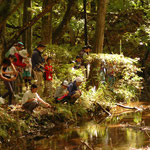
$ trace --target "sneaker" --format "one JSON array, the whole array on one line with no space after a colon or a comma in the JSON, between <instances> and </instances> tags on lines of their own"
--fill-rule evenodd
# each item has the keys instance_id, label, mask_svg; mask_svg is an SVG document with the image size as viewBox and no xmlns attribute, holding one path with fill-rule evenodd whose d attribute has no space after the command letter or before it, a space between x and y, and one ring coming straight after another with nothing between
<instances>
[{"instance_id":1,"label":"sneaker","mask_svg":"<svg viewBox=\"0 0 150 150\"><path fill-rule=\"evenodd\" d=\"M0 104L4 104L5 99L1 97L0 98Z\"/></svg>"}]
</instances>

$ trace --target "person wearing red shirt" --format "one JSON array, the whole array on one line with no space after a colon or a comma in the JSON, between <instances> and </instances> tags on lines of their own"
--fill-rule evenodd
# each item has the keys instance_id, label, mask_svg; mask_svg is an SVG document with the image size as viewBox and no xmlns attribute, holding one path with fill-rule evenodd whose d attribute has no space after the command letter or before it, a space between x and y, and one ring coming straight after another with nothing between
<instances>
[{"instance_id":1,"label":"person wearing red shirt","mask_svg":"<svg viewBox=\"0 0 150 150\"><path fill-rule=\"evenodd\" d=\"M46 61L47 63L45 65L45 91L44 89L45 93L43 94L47 96L45 97L52 97L52 83L53 75L52 77L53 71L53 69L51 64L52 62L52 58L50 57L48 57Z\"/></svg>"},{"instance_id":2,"label":"person wearing red shirt","mask_svg":"<svg viewBox=\"0 0 150 150\"><path fill-rule=\"evenodd\" d=\"M23 80L22 75L23 69L28 65L22 62L23 59L22 54L24 50L22 50L20 51L19 52L14 54L15 58L16 56L16 61L12 63L15 65L15 66L18 72L18 76L16 81L15 84L15 93L19 93L18 92L22 93L22 86Z\"/></svg>"}]
</instances>

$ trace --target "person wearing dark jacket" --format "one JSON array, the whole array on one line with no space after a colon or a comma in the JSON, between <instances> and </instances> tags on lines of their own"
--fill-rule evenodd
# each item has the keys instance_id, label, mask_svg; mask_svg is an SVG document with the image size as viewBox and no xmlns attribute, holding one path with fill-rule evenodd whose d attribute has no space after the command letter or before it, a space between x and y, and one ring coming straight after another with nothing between
<instances>
[{"instance_id":1,"label":"person wearing dark jacket","mask_svg":"<svg viewBox=\"0 0 150 150\"><path fill-rule=\"evenodd\" d=\"M39 88L38 89L38 93L41 97L42 91L42 87L43 77L43 73L44 69L43 64L45 61L43 57L42 58L42 53L46 46L42 44L40 44L37 46L38 47L34 49L31 59L32 63L32 67L34 75L35 80L37 80L37 84Z\"/></svg>"},{"instance_id":2,"label":"person wearing dark jacket","mask_svg":"<svg viewBox=\"0 0 150 150\"><path fill-rule=\"evenodd\" d=\"M69 84L68 88L67 88L69 92L68 97L68 102L72 104L74 104L79 97L81 96L81 92L79 88L79 87L83 81L82 78L78 77L77 77L74 82Z\"/></svg>"}]
</instances>

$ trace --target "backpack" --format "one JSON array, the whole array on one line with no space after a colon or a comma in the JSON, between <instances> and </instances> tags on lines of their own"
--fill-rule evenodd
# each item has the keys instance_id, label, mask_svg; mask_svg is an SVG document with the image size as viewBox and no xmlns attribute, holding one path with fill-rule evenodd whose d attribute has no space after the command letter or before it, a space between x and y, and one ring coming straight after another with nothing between
<instances>
[{"instance_id":1,"label":"backpack","mask_svg":"<svg viewBox=\"0 0 150 150\"><path fill-rule=\"evenodd\" d=\"M14 47L12 47L6 52L5 57L8 58L10 54L13 55L16 53L16 48Z\"/></svg>"}]
</instances>

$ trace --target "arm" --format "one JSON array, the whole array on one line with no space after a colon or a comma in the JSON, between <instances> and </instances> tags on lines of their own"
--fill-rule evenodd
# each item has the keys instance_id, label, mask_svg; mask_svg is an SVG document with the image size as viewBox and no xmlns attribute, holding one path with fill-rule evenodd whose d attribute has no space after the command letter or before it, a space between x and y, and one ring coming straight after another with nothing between
<instances>
[{"instance_id":1,"label":"arm","mask_svg":"<svg viewBox=\"0 0 150 150\"><path fill-rule=\"evenodd\" d=\"M38 93L37 95L37 100L41 103L45 105L47 107L51 107L51 105L47 103L39 97Z\"/></svg>"},{"instance_id":2,"label":"arm","mask_svg":"<svg viewBox=\"0 0 150 150\"><path fill-rule=\"evenodd\" d=\"M3 80L8 81L12 81L16 80L16 77L11 78L7 78L5 77L1 74L0 73L0 78Z\"/></svg>"}]
</instances>

